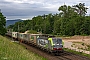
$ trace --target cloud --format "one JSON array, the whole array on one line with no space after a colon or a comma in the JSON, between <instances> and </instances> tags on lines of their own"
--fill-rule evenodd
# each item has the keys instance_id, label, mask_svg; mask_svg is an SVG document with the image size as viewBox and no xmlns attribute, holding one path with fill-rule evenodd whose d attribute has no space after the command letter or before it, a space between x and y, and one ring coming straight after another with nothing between
<instances>
[{"instance_id":1,"label":"cloud","mask_svg":"<svg viewBox=\"0 0 90 60\"><path fill-rule=\"evenodd\" d=\"M8 19L13 19L22 18L20 19L32 18L34 16L46 14L53 13L54 14L59 12L58 9L60 6L66 4L67 5L71 5L69 6L75 5L81 2L81 3L85 3L86 6L90 8L90 3L89 5L90 0L66 0L68 1L64 0L60 1L62 0L0 0L0 8L3 13L7 18ZM89 13L90 9L88 9L88 14L90 14L90 11Z\"/></svg>"}]
</instances>

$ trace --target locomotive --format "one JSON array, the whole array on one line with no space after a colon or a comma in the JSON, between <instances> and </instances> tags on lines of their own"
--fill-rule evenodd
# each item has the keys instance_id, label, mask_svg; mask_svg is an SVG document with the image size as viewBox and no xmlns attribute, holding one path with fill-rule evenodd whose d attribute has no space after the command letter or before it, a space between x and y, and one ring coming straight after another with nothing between
<instances>
[{"instance_id":1,"label":"locomotive","mask_svg":"<svg viewBox=\"0 0 90 60\"><path fill-rule=\"evenodd\" d=\"M18 40L20 42L26 43L41 49L47 52L55 54L59 54L59 53L63 52L63 44L64 44L61 38L57 38L54 36L53 36L46 34L34 34L26 33L12 32L8 32L5 34L13 38L14 39Z\"/></svg>"}]
</instances>

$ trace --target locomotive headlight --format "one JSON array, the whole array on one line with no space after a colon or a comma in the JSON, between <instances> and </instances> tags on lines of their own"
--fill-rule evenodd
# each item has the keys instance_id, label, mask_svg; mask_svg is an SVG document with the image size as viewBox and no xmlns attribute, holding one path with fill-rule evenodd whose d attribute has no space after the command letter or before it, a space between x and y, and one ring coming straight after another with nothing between
<instances>
[{"instance_id":1,"label":"locomotive headlight","mask_svg":"<svg viewBox=\"0 0 90 60\"><path fill-rule=\"evenodd\" d=\"M61 43L60 45L62 45Z\"/></svg>"},{"instance_id":2,"label":"locomotive headlight","mask_svg":"<svg viewBox=\"0 0 90 60\"><path fill-rule=\"evenodd\" d=\"M59 45L58 43L57 45Z\"/></svg>"}]
</instances>

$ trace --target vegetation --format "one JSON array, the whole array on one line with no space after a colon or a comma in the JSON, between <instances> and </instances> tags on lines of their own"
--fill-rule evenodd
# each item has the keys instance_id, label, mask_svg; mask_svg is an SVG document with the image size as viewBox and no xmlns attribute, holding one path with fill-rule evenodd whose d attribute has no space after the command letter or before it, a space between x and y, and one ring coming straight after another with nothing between
<instances>
[{"instance_id":1,"label":"vegetation","mask_svg":"<svg viewBox=\"0 0 90 60\"><path fill-rule=\"evenodd\" d=\"M63 5L58 8L58 12L59 10L60 12L58 15L57 13L55 14L49 13L51 14L45 15L45 14L41 16L40 15L32 18L32 20L26 20L22 22L18 22L14 24L16 25L10 25L9 28L13 29L15 31L23 32L27 30L34 30L38 32L41 32L45 34L52 34L66 36L81 35L90 35L90 16L86 16L87 10L89 8L85 7L85 4L83 3L79 3L79 4L71 6ZM18 28L19 26L19 30Z\"/></svg>"},{"instance_id":2,"label":"vegetation","mask_svg":"<svg viewBox=\"0 0 90 60\"><path fill-rule=\"evenodd\" d=\"M73 44L71 46L73 47L78 47L78 49L87 50L85 51L90 51L90 45L83 42L73 42ZM77 43L77 46L76 45ZM79 46L80 45L82 46Z\"/></svg>"},{"instance_id":3,"label":"vegetation","mask_svg":"<svg viewBox=\"0 0 90 60\"><path fill-rule=\"evenodd\" d=\"M6 25L6 20L4 16L0 10L0 35L5 35L6 31L5 27Z\"/></svg>"},{"instance_id":4,"label":"vegetation","mask_svg":"<svg viewBox=\"0 0 90 60\"><path fill-rule=\"evenodd\" d=\"M64 50L72 53L77 54L88 57L90 58L90 54L82 53L84 52L78 52L73 50L67 49L69 48L64 48Z\"/></svg>"},{"instance_id":5,"label":"vegetation","mask_svg":"<svg viewBox=\"0 0 90 60\"><path fill-rule=\"evenodd\" d=\"M86 50L90 51L90 45L87 45L88 49Z\"/></svg>"},{"instance_id":6,"label":"vegetation","mask_svg":"<svg viewBox=\"0 0 90 60\"><path fill-rule=\"evenodd\" d=\"M47 59L40 56L25 49L26 48L18 44L11 42L11 41L4 37L0 36L0 60L47 60Z\"/></svg>"},{"instance_id":7,"label":"vegetation","mask_svg":"<svg viewBox=\"0 0 90 60\"><path fill-rule=\"evenodd\" d=\"M37 31L31 30L30 29L28 33L38 34L37 33Z\"/></svg>"}]
</instances>

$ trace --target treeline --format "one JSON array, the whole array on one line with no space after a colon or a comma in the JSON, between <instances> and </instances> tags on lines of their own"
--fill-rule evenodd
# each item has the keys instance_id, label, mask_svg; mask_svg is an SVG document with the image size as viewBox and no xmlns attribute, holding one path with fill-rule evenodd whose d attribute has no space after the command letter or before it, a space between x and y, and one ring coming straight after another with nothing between
<instances>
[{"instance_id":1,"label":"treeline","mask_svg":"<svg viewBox=\"0 0 90 60\"><path fill-rule=\"evenodd\" d=\"M4 18L6 18L2 13L0 8L0 35L5 35L6 31L6 26L5 28L6 24L6 19Z\"/></svg>"},{"instance_id":2,"label":"treeline","mask_svg":"<svg viewBox=\"0 0 90 60\"><path fill-rule=\"evenodd\" d=\"M65 35L69 36L78 35L90 35L90 16L86 16L87 10L89 8L85 7L85 4L83 3L79 3L79 4L71 6L64 5L59 7L60 8L57 10L61 12L57 14L58 13L54 14L50 13L51 14L45 15L45 14L41 16L40 15L32 18L32 20L23 20L25 21L15 23L15 25L11 25L7 28L11 28L15 31L24 32L27 30L34 30L38 32L41 32L46 34Z\"/></svg>"}]
</instances>

